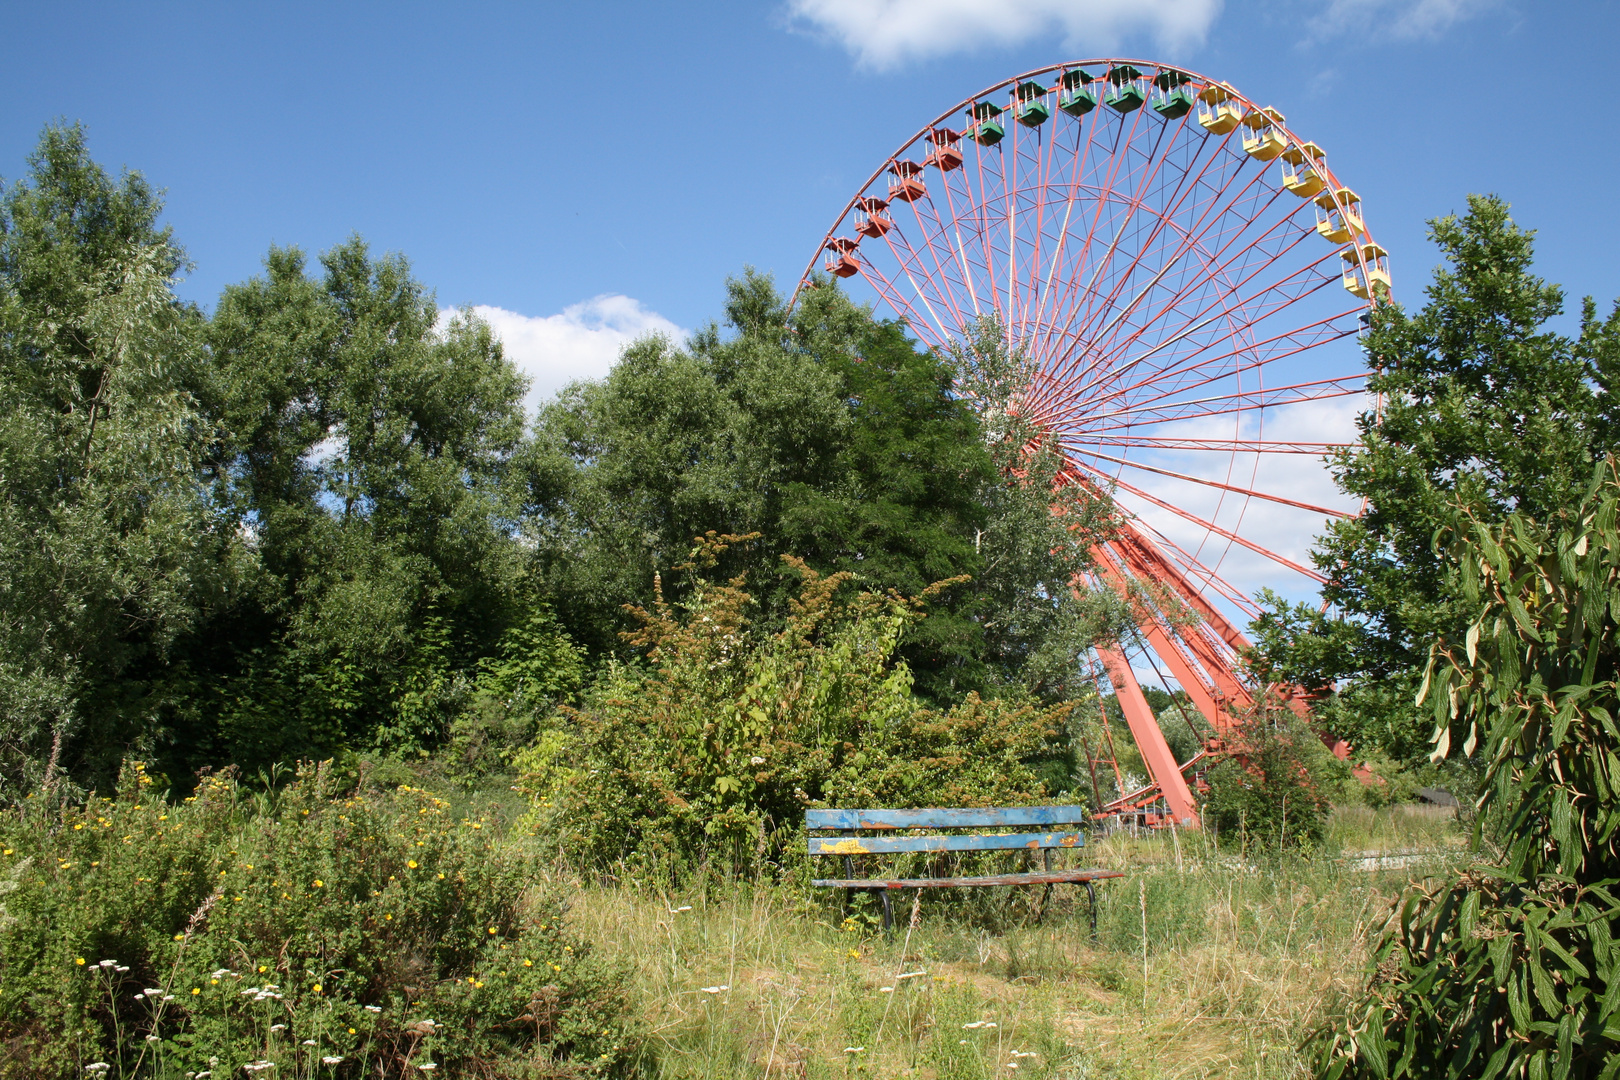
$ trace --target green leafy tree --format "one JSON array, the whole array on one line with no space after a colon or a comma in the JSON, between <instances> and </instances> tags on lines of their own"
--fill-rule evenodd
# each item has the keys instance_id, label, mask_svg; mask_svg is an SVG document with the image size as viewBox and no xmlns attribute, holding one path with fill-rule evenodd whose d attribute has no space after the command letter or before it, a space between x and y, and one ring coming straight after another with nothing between
<instances>
[{"instance_id":1,"label":"green leafy tree","mask_svg":"<svg viewBox=\"0 0 1620 1080\"><path fill-rule=\"evenodd\" d=\"M1367 500L1362 515L1335 523L1317 543L1313 560L1327 578L1328 613L1270 598L1269 611L1254 625L1261 673L1319 688L1339 683L1339 694L1320 706L1327 725L1356 745L1414 762L1425 753L1428 730L1411 703L1430 643L1440 634L1455 639L1475 615L1474 604L1459 593L1432 541L1456 503L1485 520L1501 521L1510 511L1544 519L1577 502L1592 468L1620 439L1620 310L1601 321L1590 297L1584 303L1579 335L1572 338L1548 327L1563 310L1563 291L1532 274L1533 234L1516 226L1499 199L1471 195L1467 215L1431 221L1431 234L1450 266L1436 271L1425 305L1414 314L1395 304L1377 305L1364 344L1372 368L1368 388L1382 398L1382 411L1361 416L1359 440L1333 460L1334 475L1343 491Z\"/></svg>"},{"instance_id":2,"label":"green leafy tree","mask_svg":"<svg viewBox=\"0 0 1620 1080\"><path fill-rule=\"evenodd\" d=\"M0 508L0 783L54 783L63 770L83 782L107 780L125 749L152 741L166 694L160 674L181 638L228 596L242 553L226 515L210 496L206 470L214 435L197 395L207 379L197 313L178 302L170 285L184 258L157 223L161 201L138 173L115 180L91 160L79 126L45 130L27 176L0 197Z\"/></svg>"},{"instance_id":3,"label":"green leafy tree","mask_svg":"<svg viewBox=\"0 0 1620 1080\"><path fill-rule=\"evenodd\" d=\"M1493 820L1501 848L1495 863L1408 890L1379 941L1367 990L1318 1038L1319 1073L1326 1077L1611 1077L1620 1072L1620 953L1613 936L1620 919L1620 725L1620 470L1612 457L1601 464L1586 497L1542 521L1514 512L1501 524L1468 508L1460 509L1436 546L1472 616L1459 633L1442 636L1433 647L1419 695L1433 711L1436 756L1478 753L1486 770L1480 817Z\"/></svg>"},{"instance_id":4,"label":"green leafy tree","mask_svg":"<svg viewBox=\"0 0 1620 1080\"><path fill-rule=\"evenodd\" d=\"M211 406L227 439L222 455L223 491L263 569L248 593L192 640L184 678L192 681L191 707L173 718L187 752L211 760L281 760L319 748L378 745L404 752L425 750L444 738L480 658L495 654L505 628L521 618L522 560L507 475L522 440L524 382L486 325L464 312L441 327L435 301L400 256L373 257L358 238L322 255L320 276L310 276L300 251L272 248L263 276L227 289L207 330L214 369Z\"/></svg>"}]
</instances>

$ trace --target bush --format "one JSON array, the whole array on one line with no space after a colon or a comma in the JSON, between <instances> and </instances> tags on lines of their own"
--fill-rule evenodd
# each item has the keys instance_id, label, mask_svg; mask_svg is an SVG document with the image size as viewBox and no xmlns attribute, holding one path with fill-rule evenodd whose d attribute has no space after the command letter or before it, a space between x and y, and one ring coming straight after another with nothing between
<instances>
[{"instance_id":1,"label":"bush","mask_svg":"<svg viewBox=\"0 0 1620 1080\"><path fill-rule=\"evenodd\" d=\"M1312 772L1332 756L1320 751L1318 739L1290 714L1260 713L1243 720L1227 741L1231 756L1211 769L1206 777L1210 789L1205 808L1206 822L1213 824L1222 838L1248 849L1274 850L1321 845L1329 803Z\"/></svg>"},{"instance_id":2,"label":"bush","mask_svg":"<svg viewBox=\"0 0 1620 1080\"><path fill-rule=\"evenodd\" d=\"M1049 752L1069 710L970 696L948 712L925 707L913 696L910 672L893 655L906 627L921 617L920 601L848 589L849 573L822 576L789 556L801 582L785 626L774 634L757 634L749 624L750 599L740 578L721 584L701 582L679 608L659 598L632 641L646 650L652 667L612 667L581 708L562 711L567 725L547 733L516 762L536 806L529 824L552 834L562 850L591 868L624 862L669 867L707 865L740 874L779 864L802 831L802 811L813 806L997 805L1037 801L1045 791L1030 762ZM735 537L701 537L694 570L704 571Z\"/></svg>"},{"instance_id":3,"label":"bush","mask_svg":"<svg viewBox=\"0 0 1620 1080\"><path fill-rule=\"evenodd\" d=\"M138 765L127 767L118 797L51 811L30 802L0 820L0 1076L77 1077L99 1062L115 1076L229 1075L279 1066L281 1076L404 1076L434 1063L452 1074L594 1075L618 1070L628 1051L625 980L562 929L563 904L553 895L524 896L534 868L481 820L453 820L446 803L421 789L355 790L340 798L326 767L306 767L282 790L252 795L227 775L206 776L194 795L175 806L162 800Z\"/></svg>"}]
</instances>

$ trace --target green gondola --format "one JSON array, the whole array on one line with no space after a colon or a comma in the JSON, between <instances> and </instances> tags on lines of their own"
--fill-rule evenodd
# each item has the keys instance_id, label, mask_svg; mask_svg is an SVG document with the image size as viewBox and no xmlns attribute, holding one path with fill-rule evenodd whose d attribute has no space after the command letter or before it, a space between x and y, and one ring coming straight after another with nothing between
<instances>
[{"instance_id":1,"label":"green gondola","mask_svg":"<svg viewBox=\"0 0 1620 1080\"><path fill-rule=\"evenodd\" d=\"M1169 91L1159 100L1153 104L1154 110L1167 119L1178 119L1192 110L1194 102L1194 96L1190 88L1183 86Z\"/></svg>"},{"instance_id":2,"label":"green gondola","mask_svg":"<svg viewBox=\"0 0 1620 1080\"><path fill-rule=\"evenodd\" d=\"M978 122L970 130L971 137L981 145L986 146L996 145L1005 135L1004 127L997 121L987 119Z\"/></svg>"},{"instance_id":3,"label":"green gondola","mask_svg":"<svg viewBox=\"0 0 1620 1080\"><path fill-rule=\"evenodd\" d=\"M1059 107L1068 114L1078 119L1095 108L1098 103L1096 93L1087 84L1095 81L1095 77L1081 69L1072 69L1064 72L1062 79L1064 93L1060 96Z\"/></svg>"},{"instance_id":4,"label":"green gondola","mask_svg":"<svg viewBox=\"0 0 1620 1080\"><path fill-rule=\"evenodd\" d=\"M1104 100L1108 106L1123 114L1141 107L1146 102L1146 93L1139 83L1143 73L1131 65L1119 65L1109 71L1107 79L1115 87L1106 96Z\"/></svg>"}]
</instances>

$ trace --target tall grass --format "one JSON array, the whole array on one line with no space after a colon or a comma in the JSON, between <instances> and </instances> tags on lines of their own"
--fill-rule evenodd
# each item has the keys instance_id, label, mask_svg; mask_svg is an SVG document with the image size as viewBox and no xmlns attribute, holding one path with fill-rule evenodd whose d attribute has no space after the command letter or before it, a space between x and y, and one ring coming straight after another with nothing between
<instances>
[{"instance_id":1,"label":"tall grass","mask_svg":"<svg viewBox=\"0 0 1620 1080\"><path fill-rule=\"evenodd\" d=\"M675 895L629 887L583 887L576 893L570 919L575 931L599 942L606 958L634 969L645 1038L638 1066L654 1077L913 1076L955 1080L989 1077L1289 1077L1302 1075L1299 1041L1336 996L1361 984L1369 932L1387 917L1389 902L1411 878L1459 857L1449 831L1426 818L1397 815L1363 819L1359 812L1333 826L1347 849L1368 850L1382 838L1409 851L1427 844L1432 862L1395 871L1359 872L1354 861L1329 857L1255 864L1218 854L1202 836L1111 837L1092 845L1087 862L1128 872L1099 888L1097 935L1090 935L1084 893L1058 890L1040 922L1034 921L1037 894L987 889L965 904L925 893L912 926L913 894L896 897L896 931L889 937L874 930L858 902L845 918L835 898L743 884Z\"/></svg>"}]
</instances>

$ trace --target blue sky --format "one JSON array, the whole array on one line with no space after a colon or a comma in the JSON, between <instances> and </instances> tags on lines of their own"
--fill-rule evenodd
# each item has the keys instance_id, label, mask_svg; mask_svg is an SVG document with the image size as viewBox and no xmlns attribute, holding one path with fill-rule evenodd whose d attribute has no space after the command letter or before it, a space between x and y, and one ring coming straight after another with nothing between
<instances>
[{"instance_id":1,"label":"blue sky","mask_svg":"<svg viewBox=\"0 0 1620 1080\"><path fill-rule=\"evenodd\" d=\"M168 218L197 265L183 292L208 307L225 284L254 275L270 242L320 250L357 231L378 248L405 252L445 305L484 304L538 318L614 293L636 301L604 314L628 325L652 312L686 328L716 315L724 277L749 263L794 279L837 210L876 165L930 116L1006 75L1062 59L1117 54L1167 58L1223 79L1287 112L1291 127L1327 147L1336 170L1362 194L1374 234L1391 250L1397 285L1408 299L1437 259L1423 240L1423 219L1459 206L1468 191L1499 191L1540 234L1544 273L1605 303L1620 292L1613 189L1618 128L1610 70L1620 51L1620 13L1612 3L1529 4L1528 0L1329 0L1314 4L1234 0L1136 0L1144 20L1110 27L1092 0L934 0L910 16L840 38L837 21L869 0L729 2L694 4L8 4L0 53L0 176L16 178L42 124L56 117L85 121L98 159L138 169L168 192Z\"/></svg>"}]
</instances>

